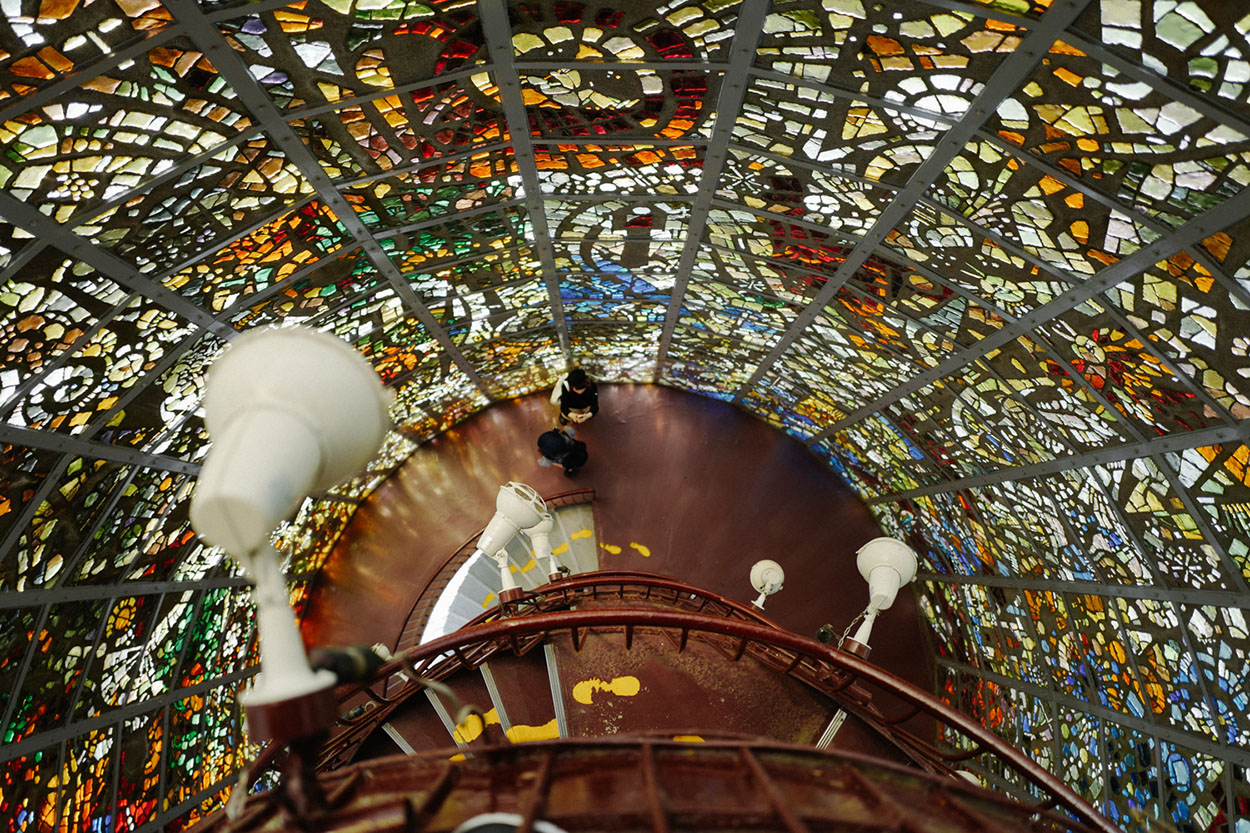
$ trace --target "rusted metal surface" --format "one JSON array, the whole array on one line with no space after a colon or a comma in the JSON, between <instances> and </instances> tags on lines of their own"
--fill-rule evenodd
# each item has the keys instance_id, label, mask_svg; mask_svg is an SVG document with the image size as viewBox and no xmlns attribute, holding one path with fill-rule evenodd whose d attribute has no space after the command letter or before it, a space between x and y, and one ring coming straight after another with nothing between
<instances>
[{"instance_id":1,"label":"rusted metal surface","mask_svg":"<svg viewBox=\"0 0 1250 833\"><path fill-rule=\"evenodd\" d=\"M1058 806L1097 829L1113 833L1116 829L1062 782L976 722L897 677L857 657L812 640L761 623L680 611L613 609L552 611L473 625L409 651L407 655L381 669L382 676L406 666L436 679L468 664L476 664L508 649L524 652L559 634L587 633L644 629L653 634L667 633L680 645L689 637L720 644L726 651L747 654L828 694L841 708L873 725L917 763L934 771L945 770L948 762L982 754L992 755ZM969 749L938 749L887 722L914 707L933 715L947 730L964 738ZM881 714L855 694L856 688L870 692Z\"/></svg>"},{"instance_id":2,"label":"rusted metal surface","mask_svg":"<svg viewBox=\"0 0 1250 833\"><path fill-rule=\"evenodd\" d=\"M754 607L663 576L625 571L608 571L576 576L521 594L506 615L532 615L542 612L592 606L648 607L683 610L744 620L776 627ZM322 759L322 769L342 765L355 758L356 750L377 726L392 716L398 702L413 693L403 674L380 675L381 684L344 686L338 690L342 715L357 715L339 720L341 725ZM529 727L531 737L549 736L539 729L551 719L550 698L544 677L540 682L529 662L512 660L509 656L522 656L539 642L531 639L528 644L509 642L509 650L491 661L500 665L509 681L506 702L517 703L518 714L512 720ZM425 716L409 718L414 721L414 736L408 739L416 746L430 737L429 727L439 725ZM505 612L498 606L478 616L470 625L491 621ZM456 657L462 667L477 666L460 653ZM579 632L575 629L570 633L574 649L580 647ZM687 634L674 644L685 650ZM389 748L379 743L372 743L374 752ZM445 672L449 677L457 669L448 667ZM408 695L400 695L407 685ZM262 770L255 766L253 774Z\"/></svg>"},{"instance_id":3,"label":"rusted metal surface","mask_svg":"<svg viewBox=\"0 0 1250 833\"><path fill-rule=\"evenodd\" d=\"M554 639L570 736L593 737L621 733L710 737L761 737L781 742L814 743L831 716L829 699L803 683L745 656L733 663L715 646L696 640L681 648L669 634L639 634L624 651L620 634L598 633L582 637L576 647L568 636ZM616 573L568 580L565 597L582 610L604 607L645 606L670 609L675 605L769 623L756 609L656 576ZM507 652L490 660L500 700L515 727L508 737L527 740L554 737L551 702L535 651L519 657ZM449 741L445 728L421 697L407 697L387 718L411 746L420 751L441 747ZM838 737L838 748L859 751L893 760L907 760L898 749L856 718L851 718ZM479 674L461 670L443 680L464 703L478 703L491 726L502 721ZM332 764L395 754L395 743L384 731L374 730L353 755L337 757ZM479 726L466 727L461 740L477 738ZM540 606L552 593L530 595Z\"/></svg>"},{"instance_id":4,"label":"rusted metal surface","mask_svg":"<svg viewBox=\"0 0 1250 833\"><path fill-rule=\"evenodd\" d=\"M829 700L798 681L772 671L750 658L731 663L712 645L696 640L682 651L664 634L638 633L631 648L624 651L622 633L593 632L581 640L580 650L573 648L571 637L557 637L561 675L568 707L570 734L579 737L596 737L619 733L677 733L701 736L727 734L762 737L784 742L813 742L828 719Z\"/></svg>"},{"instance_id":5,"label":"rusted metal surface","mask_svg":"<svg viewBox=\"0 0 1250 833\"><path fill-rule=\"evenodd\" d=\"M542 819L572 833L603 831L667 833L671 830L832 831L935 833L1111 833L1111 825L1089 825L979 789L951 776L935 775L847 753L827 753L777 744L729 742L695 744L626 738L596 741L575 740L479 748L469 759L448 761L449 751L371 761L322 776L325 792L334 798L326 809L297 821L269 793L250 797L243 816L233 824L218 816L214 829L231 833L286 833L300 828L328 833L443 833L484 812L516 814L524 831Z\"/></svg>"}]
</instances>

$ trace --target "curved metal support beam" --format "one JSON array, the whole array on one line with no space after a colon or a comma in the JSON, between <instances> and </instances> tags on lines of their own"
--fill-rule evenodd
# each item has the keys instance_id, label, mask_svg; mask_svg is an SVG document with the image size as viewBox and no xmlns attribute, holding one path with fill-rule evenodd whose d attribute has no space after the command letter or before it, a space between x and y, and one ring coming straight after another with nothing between
<instances>
[{"instance_id":1,"label":"curved metal support beam","mask_svg":"<svg viewBox=\"0 0 1250 833\"><path fill-rule=\"evenodd\" d=\"M186 474L197 474L201 468L199 464L164 456L148 454L131 448L93 441L75 435L21 428L6 424L0 424L0 442L8 442L38 449L57 451L93 459L97 459Z\"/></svg>"},{"instance_id":2,"label":"curved metal support beam","mask_svg":"<svg viewBox=\"0 0 1250 833\"><path fill-rule=\"evenodd\" d=\"M919 165L906 184L877 218L872 227L848 255L835 274L808 305L735 395L733 400L736 405L764 376L840 289L856 272L931 186L987 120L994 114L1001 99L1018 87L1044 57L1060 33L1083 11L1089 0L1058 0L993 74L961 119L942 136L927 159Z\"/></svg>"},{"instance_id":3,"label":"curved metal support beam","mask_svg":"<svg viewBox=\"0 0 1250 833\"><path fill-rule=\"evenodd\" d=\"M228 43L218 28L211 23L194 0L169 0L168 7L193 41L206 54L249 112L311 185L321 200L333 210L338 220L361 246L376 269L387 280L413 316L419 319L442 348L485 395L486 389L476 371L443 329L351 206L338 190L310 149L299 137L267 94L253 78L242 58Z\"/></svg>"},{"instance_id":4,"label":"curved metal support beam","mask_svg":"<svg viewBox=\"0 0 1250 833\"><path fill-rule=\"evenodd\" d=\"M54 730L37 733L15 743L0 746L0 764L60 743L86 733L157 710L172 703L225 686L241 682L256 674L260 666L253 666L209 679L196 685L173 689L149 699L105 711L97 716L70 724Z\"/></svg>"},{"instance_id":5,"label":"curved metal support beam","mask_svg":"<svg viewBox=\"0 0 1250 833\"><path fill-rule=\"evenodd\" d=\"M541 261L555 329L563 354L570 356L570 342L554 260L554 254L534 152L529 117L525 107L519 73L515 60L512 31L506 3L502 0L478 0L477 5L486 44L491 56L508 132L513 148L516 164L523 184L528 217L533 236L533 244Z\"/></svg>"},{"instance_id":6,"label":"curved metal support beam","mask_svg":"<svg viewBox=\"0 0 1250 833\"><path fill-rule=\"evenodd\" d=\"M1054 703L1077 712L1084 712L1104 720L1126 726L1146 736L1153 736L1161 740L1211 756L1217 759L1244 766L1250 766L1250 751L1242 748L1220 746L1200 737L1180 732L1168 726L1155 724L1115 710L1071 696L1054 692L1032 683L959 662L940 657L935 660L939 665L1019 691L1047 702Z\"/></svg>"},{"instance_id":7,"label":"curved metal support beam","mask_svg":"<svg viewBox=\"0 0 1250 833\"><path fill-rule=\"evenodd\" d=\"M86 263L120 285L154 300L192 323L228 339L236 334L234 330L185 298L141 274L136 268L44 215L34 207L19 201L6 192L0 192L0 216L46 243Z\"/></svg>"},{"instance_id":8,"label":"curved metal support beam","mask_svg":"<svg viewBox=\"0 0 1250 833\"><path fill-rule=\"evenodd\" d=\"M767 0L744 0L740 8L734 39L729 50L731 62L723 79L717 103L716 120L705 153L698 190L695 196L687 226L687 238L676 268L676 281L673 287L658 346L654 374L657 379L662 376L666 358L706 226L714 195L719 184L729 152L729 143L742 109L749 83L749 72L763 33L763 27L770 4Z\"/></svg>"},{"instance_id":9,"label":"curved metal support beam","mask_svg":"<svg viewBox=\"0 0 1250 833\"><path fill-rule=\"evenodd\" d=\"M1216 209L1191 220L1172 235L1154 242L1112 265L1101 270L1086 281L1018 319L1016 323L963 350L930 370L918 375L825 429L814 440L820 440L947 376L954 374L967 365L1078 305L1180 251L1220 231L1230 223L1250 213L1250 189L1245 189Z\"/></svg>"},{"instance_id":10,"label":"curved metal support beam","mask_svg":"<svg viewBox=\"0 0 1250 833\"><path fill-rule=\"evenodd\" d=\"M1250 421L1244 420L1236 426L1221 426L1186 432L1177 432L1145 440L1063 457L1032 465L1004 468L983 474L949 481L880 497L869 500L869 505L880 505L925 496L981 487L997 483L1042 477L1075 469L1217 444L1233 442L1250 443Z\"/></svg>"}]
</instances>

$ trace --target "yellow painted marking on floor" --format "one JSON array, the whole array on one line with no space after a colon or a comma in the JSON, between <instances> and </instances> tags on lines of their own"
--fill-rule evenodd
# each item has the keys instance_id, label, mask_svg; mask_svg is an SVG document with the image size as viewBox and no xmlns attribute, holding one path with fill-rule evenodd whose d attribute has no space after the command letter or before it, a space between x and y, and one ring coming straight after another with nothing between
<instances>
[{"instance_id":1,"label":"yellow painted marking on floor","mask_svg":"<svg viewBox=\"0 0 1250 833\"><path fill-rule=\"evenodd\" d=\"M459 744L467 744L477 739L483 733L485 725L500 724L496 708L485 713L485 722L476 714L469 714L466 718L464 723L458 724L453 735L454 740Z\"/></svg>"},{"instance_id":2,"label":"yellow painted marking on floor","mask_svg":"<svg viewBox=\"0 0 1250 833\"><path fill-rule=\"evenodd\" d=\"M589 538L593 536L593 531L590 529L582 529L570 534L570 539L575 540Z\"/></svg>"},{"instance_id":3,"label":"yellow painted marking on floor","mask_svg":"<svg viewBox=\"0 0 1250 833\"><path fill-rule=\"evenodd\" d=\"M612 554L619 554L623 550L620 546L608 544L600 543L599 546L603 549L607 551Z\"/></svg>"},{"instance_id":4,"label":"yellow painted marking on floor","mask_svg":"<svg viewBox=\"0 0 1250 833\"><path fill-rule=\"evenodd\" d=\"M492 592L488 594L481 604L482 609L486 609L492 606L496 599L496 594Z\"/></svg>"},{"instance_id":5,"label":"yellow painted marking on floor","mask_svg":"<svg viewBox=\"0 0 1250 833\"><path fill-rule=\"evenodd\" d=\"M635 542L630 542L630 547L636 550L644 557L650 557L651 551L649 547Z\"/></svg>"},{"instance_id":6,"label":"yellow painted marking on floor","mask_svg":"<svg viewBox=\"0 0 1250 833\"><path fill-rule=\"evenodd\" d=\"M484 714L485 722L476 714L468 715L464 723L458 725L453 735L456 742L462 744L468 744L479 738L487 725L500 725L497 709L493 708ZM555 717L549 723L538 726L520 724L512 726L506 733L508 740L513 743L553 739L558 738L558 728ZM459 756L455 756L450 760L463 760L463 753Z\"/></svg>"},{"instance_id":7,"label":"yellow painted marking on floor","mask_svg":"<svg viewBox=\"0 0 1250 833\"><path fill-rule=\"evenodd\" d=\"M674 735L673 740L678 742L699 743L704 743L705 739L697 735Z\"/></svg>"},{"instance_id":8,"label":"yellow painted marking on floor","mask_svg":"<svg viewBox=\"0 0 1250 833\"><path fill-rule=\"evenodd\" d=\"M537 565L535 558L531 556L529 560L525 565L520 568L520 573L526 573L534 569Z\"/></svg>"},{"instance_id":9,"label":"yellow painted marking on floor","mask_svg":"<svg viewBox=\"0 0 1250 833\"><path fill-rule=\"evenodd\" d=\"M576 684L573 688L573 697L577 702L588 705L592 704L595 692L606 691L615 695L632 697L638 694L641 689L641 684L637 677L630 675L615 678L607 682L597 678L586 679Z\"/></svg>"},{"instance_id":10,"label":"yellow painted marking on floor","mask_svg":"<svg viewBox=\"0 0 1250 833\"><path fill-rule=\"evenodd\" d=\"M516 743L554 739L560 737L556 719L554 716L549 722L540 726L533 726L520 724L512 726L506 733L509 741Z\"/></svg>"},{"instance_id":11,"label":"yellow painted marking on floor","mask_svg":"<svg viewBox=\"0 0 1250 833\"><path fill-rule=\"evenodd\" d=\"M552 550L553 555L559 555L569 551L569 546L568 542L566 542L561 544L557 547Z\"/></svg>"},{"instance_id":12,"label":"yellow painted marking on floor","mask_svg":"<svg viewBox=\"0 0 1250 833\"><path fill-rule=\"evenodd\" d=\"M464 753L459 753L452 756L447 760L452 761L463 761L468 759Z\"/></svg>"}]
</instances>

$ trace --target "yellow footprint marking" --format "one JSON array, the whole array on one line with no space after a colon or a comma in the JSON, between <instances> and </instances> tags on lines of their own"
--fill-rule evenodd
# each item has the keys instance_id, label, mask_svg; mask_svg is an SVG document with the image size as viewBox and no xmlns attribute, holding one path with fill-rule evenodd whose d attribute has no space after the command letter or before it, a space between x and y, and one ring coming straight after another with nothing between
<instances>
[{"instance_id":1,"label":"yellow footprint marking","mask_svg":"<svg viewBox=\"0 0 1250 833\"><path fill-rule=\"evenodd\" d=\"M512 726L505 734L510 742L517 743L558 738L558 727L554 716L548 723L538 726L519 724ZM459 724L453 734L454 739L459 743L468 744L480 737L486 725L500 725L496 708L492 709L484 714L485 722L475 714L470 714L466 719L464 724ZM452 757L452 760L463 760L462 756Z\"/></svg>"},{"instance_id":2,"label":"yellow footprint marking","mask_svg":"<svg viewBox=\"0 0 1250 833\"><path fill-rule=\"evenodd\" d=\"M697 735L674 735L673 738L674 741L694 743L701 743L705 742L705 739Z\"/></svg>"},{"instance_id":3,"label":"yellow footprint marking","mask_svg":"<svg viewBox=\"0 0 1250 833\"><path fill-rule=\"evenodd\" d=\"M630 547L636 550L644 557L650 557L651 551L647 546L634 542L630 542Z\"/></svg>"},{"instance_id":4,"label":"yellow footprint marking","mask_svg":"<svg viewBox=\"0 0 1250 833\"><path fill-rule=\"evenodd\" d=\"M485 713L485 722L476 714L471 714L467 716L464 723L457 725L453 738L457 743L464 744L470 743L478 738L482 733L486 725L500 724L496 708Z\"/></svg>"},{"instance_id":5,"label":"yellow footprint marking","mask_svg":"<svg viewBox=\"0 0 1250 833\"><path fill-rule=\"evenodd\" d=\"M573 697L577 702L588 705L592 704L594 695L597 691L606 691L619 696L634 696L638 694L641 688L640 682L636 676L621 676L606 682L597 678L591 678L577 683L573 688Z\"/></svg>"},{"instance_id":6,"label":"yellow footprint marking","mask_svg":"<svg viewBox=\"0 0 1250 833\"><path fill-rule=\"evenodd\" d=\"M559 555L569 551L569 544L566 542L561 544L557 547L552 550L553 555Z\"/></svg>"},{"instance_id":7,"label":"yellow footprint marking","mask_svg":"<svg viewBox=\"0 0 1250 833\"><path fill-rule=\"evenodd\" d=\"M481 604L481 608L485 609L489 608L496 600L496 594L492 592L488 594Z\"/></svg>"},{"instance_id":8,"label":"yellow footprint marking","mask_svg":"<svg viewBox=\"0 0 1250 833\"><path fill-rule=\"evenodd\" d=\"M533 569L538 565L535 559L531 554L531 557L527 563L519 569L521 573L527 573Z\"/></svg>"},{"instance_id":9,"label":"yellow footprint marking","mask_svg":"<svg viewBox=\"0 0 1250 833\"><path fill-rule=\"evenodd\" d=\"M514 743L522 743L532 741L555 739L559 738L559 732L556 718L553 718L545 724L537 726L519 724L514 726L506 732L508 740Z\"/></svg>"},{"instance_id":10,"label":"yellow footprint marking","mask_svg":"<svg viewBox=\"0 0 1250 833\"><path fill-rule=\"evenodd\" d=\"M575 540L589 538L593 536L593 531L589 529L582 529L570 534L570 539Z\"/></svg>"},{"instance_id":11,"label":"yellow footprint marking","mask_svg":"<svg viewBox=\"0 0 1250 833\"><path fill-rule=\"evenodd\" d=\"M600 547L605 550L612 554L619 554L623 550L620 546L608 544L600 543Z\"/></svg>"}]
</instances>

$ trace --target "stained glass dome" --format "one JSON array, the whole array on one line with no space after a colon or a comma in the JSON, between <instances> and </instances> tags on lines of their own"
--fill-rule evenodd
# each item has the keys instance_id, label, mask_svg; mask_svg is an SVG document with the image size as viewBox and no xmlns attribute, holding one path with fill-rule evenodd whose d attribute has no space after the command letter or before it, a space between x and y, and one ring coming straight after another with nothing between
<instances>
[{"instance_id":1,"label":"stained glass dome","mask_svg":"<svg viewBox=\"0 0 1250 833\"><path fill-rule=\"evenodd\" d=\"M307 507L282 534L296 588L306 585L358 504L415 446L490 403L548 387L572 358L602 380L658 383L730 401L808 444L865 499L886 529L922 552L922 601L941 648L939 694L1005 735L1125 824L1134 806L1185 831L1206 829L1225 800L1248 788L1250 597L1250 11L1241 0L673 0L660 4L462 0L5 0L0 39L0 368L3 456L0 501L1 816L11 829L138 830L212 809L247 754L233 692L255 658L241 577L189 530L186 507L207 442L198 408L205 367L239 331L298 322L351 341L396 392L396 430L369 472Z\"/></svg>"}]
</instances>

